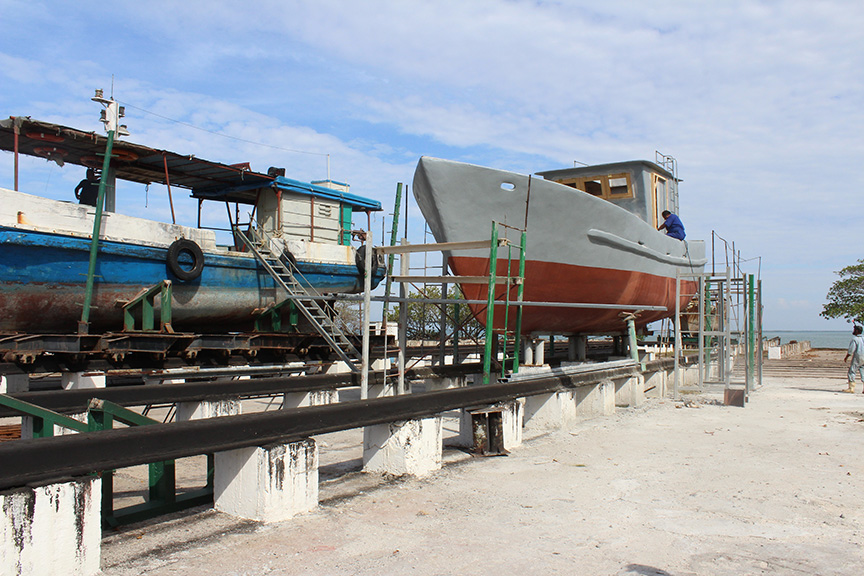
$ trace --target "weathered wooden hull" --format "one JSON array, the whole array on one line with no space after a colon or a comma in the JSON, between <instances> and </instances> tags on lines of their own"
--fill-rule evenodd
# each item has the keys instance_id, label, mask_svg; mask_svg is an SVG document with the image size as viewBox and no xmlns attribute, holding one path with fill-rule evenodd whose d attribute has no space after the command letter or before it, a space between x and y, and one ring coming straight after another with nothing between
<instances>
[{"instance_id":1,"label":"weathered wooden hull","mask_svg":"<svg viewBox=\"0 0 864 576\"><path fill-rule=\"evenodd\" d=\"M167 247L150 246L106 240L100 243L90 321L93 330L120 330L123 324L122 311L116 303L130 300L142 289L166 279L173 280L173 328L178 331L222 332L251 329L254 320L253 311L277 302L285 296L265 270L249 254L204 252L204 267L199 278L184 282L175 277L167 266ZM73 332L81 316L89 258L90 240L86 238L26 230L0 226L0 332ZM362 277L356 265L307 262L298 259L297 266L308 282L320 292L362 292ZM376 285L384 274L382 270L372 281Z\"/></svg>"},{"instance_id":2,"label":"weathered wooden hull","mask_svg":"<svg viewBox=\"0 0 864 576\"><path fill-rule=\"evenodd\" d=\"M637 325L642 326L675 313L675 272L700 272L704 265L704 245L700 242L683 242L667 237L634 215L611 203L572 188L538 178L530 179L524 175L438 159L422 158L415 173L414 194L436 240L440 242L478 240L490 235L492 220L520 228L527 228L526 269L523 299L527 301L649 307L665 307L665 311L644 311L637 317ZM524 307L522 333L592 334L621 332L625 328L620 309L543 307ZM475 276L489 274L489 253L476 251L448 253L453 274ZM486 299L487 286L466 284L461 287L468 299ZM485 320L484 305L473 305L472 310L481 321ZM495 328L503 326L502 310L495 315ZM692 294L694 283L685 280L683 292ZM499 276L507 263L499 249ZM518 245L518 232L502 229ZM685 305L691 296L681 296L681 306ZM510 257L518 259L518 252L514 250Z\"/></svg>"}]
</instances>

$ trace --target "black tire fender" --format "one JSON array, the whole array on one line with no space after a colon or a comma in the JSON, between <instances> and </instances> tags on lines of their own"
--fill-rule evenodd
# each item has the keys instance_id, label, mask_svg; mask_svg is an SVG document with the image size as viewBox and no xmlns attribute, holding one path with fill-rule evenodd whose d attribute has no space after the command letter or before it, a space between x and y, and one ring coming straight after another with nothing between
<instances>
[{"instance_id":1,"label":"black tire fender","mask_svg":"<svg viewBox=\"0 0 864 576\"><path fill-rule=\"evenodd\" d=\"M370 249L365 244L357 248L355 254L355 263L361 275L365 274L365 261L367 253ZM372 276L376 275L378 268L377 258L374 257L374 251L372 251L373 258L372 265Z\"/></svg>"},{"instance_id":2,"label":"black tire fender","mask_svg":"<svg viewBox=\"0 0 864 576\"><path fill-rule=\"evenodd\" d=\"M201 275L204 265L204 258L202 250L194 241L184 238L180 238L172 243L168 249L167 257L166 259L168 268L173 275L181 281L188 282L196 279ZM182 254L188 255L192 261L192 267L189 268L181 264L179 259Z\"/></svg>"}]
</instances>

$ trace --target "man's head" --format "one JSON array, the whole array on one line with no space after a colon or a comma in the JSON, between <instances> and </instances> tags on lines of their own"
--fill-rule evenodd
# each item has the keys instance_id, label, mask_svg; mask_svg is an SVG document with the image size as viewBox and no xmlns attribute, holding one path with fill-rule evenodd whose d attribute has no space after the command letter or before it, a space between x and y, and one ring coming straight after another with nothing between
<instances>
[{"instance_id":1,"label":"man's head","mask_svg":"<svg viewBox=\"0 0 864 576\"><path fill-rule=\"evenodd\" d=\"M664 219L669 217L671 214L671 212L667 210L662 211L662 215Z\"/></svg>"},{"instance_id":2,"label":"man's head","mask_svg":"<svg viewBox=\"0 0 864 576\"><path fill-rule=\"evenodd\" d=\"M93 181L97 180L96 174L94 169L92 168L88 168L86 172L86 176L87 180Z\"/></svg>"},{"instance_id":3,"label":"man's head","mask_svg":"<svg viewBox=\"0 0 864 576\"><path fill-rule=\"evenodd\" d=\"M861 335L864 330L861 326L856 325L853 329L853 335L858 336L856 335Z\"/></svg>"}]
</instances>

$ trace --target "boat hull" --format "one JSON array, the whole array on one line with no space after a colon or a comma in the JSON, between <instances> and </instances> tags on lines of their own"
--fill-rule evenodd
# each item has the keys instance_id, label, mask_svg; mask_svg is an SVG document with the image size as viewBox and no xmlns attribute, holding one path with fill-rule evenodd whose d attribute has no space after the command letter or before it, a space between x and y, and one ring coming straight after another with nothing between
<instances>
[{"instance_id":1,"label":"boat hull","mask_svg":"<svg viewBox=\"0 0 864 576\"><path fill-rule=\"evenodd\" d=\"M511 227L526 229L526 265L523 300L527 301L576 304L581 307L523 307L522 333L586 334L619 333L627 328L620 313L641 309L636 321L638 327L675 314L676 273L701 272L705 262L703 242L683 242L667 237L636 216L610 202L556 183L509 172L432 158L421 158L415 173L413 192L437 242L458 242L488 238L494 221L509 225L500 232L517 246L521 232ZM447 253L453 274L471 276L489 275L489 251L474 251ZM463 284L465 298L486 300L488 288L483 285ZM682 281L682 307L691 299L696 282ZM485 324L485 305L471 305L476 318ZM503 306L496 306L494 328L503 328ZM499 259L507 249L499 248L498 276L506 270L507 259ZM511 250L508 258L518 259L518 250ZM511 287L511 300L515 300L516 289ZM498 288L497 297L503 296L503 288ZM659 306L665 310L648 310ZM515 261L510 268L517 270Z\"/></svg>"},{"instance_id":2,"label":"boat hull","mask_svg":"<svg viewBox=\"0 0 864 576\"><path fill-rule=\"evenodd\" d=\"M185 283L172 274L167 264L168 248L107 240L100 241L90 318L91 330L117 330L123 327L123 313L118 303L130 300L143 289L166 279L173 280L172 325L176 331L220 332L250 330L254 323L254 311L280 301L286 295L250 254L203 251L204 265L199 277ZM0 226L0 332L75 332L82 311L89 260L90 242L87 238ZM298 261L297 265L307 282L321 293L362 292L362 277L356 265ZM383 275L383 270L372 279L376 286Z\"/></svg>"}]
</instances>

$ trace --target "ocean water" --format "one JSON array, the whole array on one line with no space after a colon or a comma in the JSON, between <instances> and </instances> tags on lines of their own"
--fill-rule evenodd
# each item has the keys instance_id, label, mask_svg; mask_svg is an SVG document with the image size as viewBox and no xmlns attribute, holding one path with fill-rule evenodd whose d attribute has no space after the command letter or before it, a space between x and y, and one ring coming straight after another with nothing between
<instances>
[{"instance_id":1,"label":"ocean water","mask_svg":"<svg viewBox=\"0 0 864 576\"><path fill-rule=\"evenodd\" d=\"M785 344L791 341L810 341L812 348L845 349L848 347L851 338L852 326L846 331L763 331L763 337L768 338L773 338L777 337L781 338L781 344Z\"/></svg>"}]
</instances>

